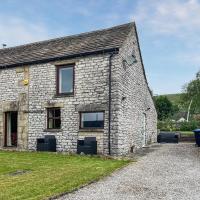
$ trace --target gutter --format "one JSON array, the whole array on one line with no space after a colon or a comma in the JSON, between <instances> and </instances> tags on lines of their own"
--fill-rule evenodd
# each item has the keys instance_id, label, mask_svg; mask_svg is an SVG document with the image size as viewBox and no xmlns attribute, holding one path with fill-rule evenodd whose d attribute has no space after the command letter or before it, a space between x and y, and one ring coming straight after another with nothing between
<instances>
[{"instance_id":1,"label":"gutter","mask_svg":"<svg viewBox=\"0 0 200 200\"><path fill-rule=\"evenodd\" d=\"M15 64L10 64L0 65L0 69L16 67L22 66L29 65L41 64L55 61L61 60L70 59L78 57L93 55L108 53L116 52L120 51L119 50L118 46L117 48L111 48L99 50L86 52L82 53L67 55L60 56L56 57L46 58L38 60L29 61L14 63Z\"/></svg>"}]
</instances>

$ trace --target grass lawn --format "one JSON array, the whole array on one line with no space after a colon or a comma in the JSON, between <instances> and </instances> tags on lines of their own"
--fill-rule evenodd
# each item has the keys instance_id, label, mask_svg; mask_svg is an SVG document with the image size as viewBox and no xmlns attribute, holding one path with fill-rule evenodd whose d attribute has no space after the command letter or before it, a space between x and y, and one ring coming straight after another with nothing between
<instances>
[{"instance_id":1,"label":"grass lawn","mask_svg":"<svg viewBox=\"0 0 200 200\"><path fill-rule=\"evenodd\" d=\"M129 163L130 161L121 160L117 160L95 157L72 155L66 155L50 153L24 152L12 152L0 151L0 200L20 200L27 199L35 200L46 199L49 197L60 194L60 193L69 192L85 184L98 179L109 174L115 170ZM19 173L24 171L26 173Z\"/></svg>"},{"instance_id":2,"label":"grass lawn","mask_svg":"<svg viewBox=\"0 0 200 200\"><path fill-rule=\"evenodd\" d=\"M184 137L190 136L194 136L194 132L190 131L180 131L181 135L182 136L186 136Z\"/></svg>"}]
</instances>

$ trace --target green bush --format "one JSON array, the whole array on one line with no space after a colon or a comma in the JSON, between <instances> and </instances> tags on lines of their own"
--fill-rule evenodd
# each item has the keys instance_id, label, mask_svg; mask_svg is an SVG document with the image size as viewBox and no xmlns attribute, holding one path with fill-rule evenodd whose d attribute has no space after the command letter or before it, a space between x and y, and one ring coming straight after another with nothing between
<instances>
[{"instance_id":1,"label":"green bush","mask_svg":"<svg viewBox=\"0 0 200 200\"><path fill-rule=\"evenodd\" d=\"M195 120L187 122L174 122L170 120L166 120L164 121L159 121L158 124L158 129L160 129L162 131L192 131L197 128L200 128L200 121L195 121Z\"/></svg>"},{"instance_id":2,"label":"green bush","mask_svg":"<svg viewBox=\"0 0 200 200\"><path fill-rule=\"evenodd\" d=\"M174 123L173 122L169 120L164 120L166 121L159 121L158 124L158 129L164 131L172 131L174 128Z\"/></svg>"},{"instance_id":3,"label":"green bush","mask_svg":"<svg viewBox=\"0 0 200 200\"><path fill-rule=\"evenodd\" d=\"M192 121L188 122L184 122L180 123L180 130L183 131L191 131L197 128L199 128L199 122L195 121Z\"/></svg>"}]
</instances>

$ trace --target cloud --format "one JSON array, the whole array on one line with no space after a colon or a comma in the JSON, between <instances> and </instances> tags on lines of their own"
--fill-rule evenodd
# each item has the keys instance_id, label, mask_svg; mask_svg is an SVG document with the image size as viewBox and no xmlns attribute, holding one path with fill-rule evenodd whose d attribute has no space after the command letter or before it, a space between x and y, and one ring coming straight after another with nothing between
<instances>
[{"instance_id":1,"label":"cloud","mask_svg":"<svg viewBox=\"0 0 200 200\"><path fill-rule=\"evenodd\" d=\"M7 44L8 47L23 44L42 40L46 39L50 37L47 29L43 24L39 23L31 23L31 22L24 19L12 16L6 16L0 15L0 45L4 43Z\"/></svg>"},{"instance_id":2,"label":"cloud","mask_svg":"<svg viewBox=\"0 0 200 200\"><path fill-rule=\"evenodd\" d=\"M141 31L145 36L149 36L151 44L155 45L163 51L166 55L162 54L167 63L170 59L174 62L178 63L181 65L187 65L190 67L196 68L200 67L199 63L200 63L200 23L200 1L198 0L149 0L147 4L147 0L140 0L135 9L135 14L130 17L135 20L139 27ZM170 51L167 53L168 49Z\"/></svg>"},{"instance_id":3,"label":"cloud","mask_svg":"<svg viewBox=\"0 0 200 200\"><path fill-rule=\"evenodd\" d=\"M146 0L140 0L137 6L135 14L130 18L134 18L137 22L142 24L152 30L153 34L172 35L181 38L183 38L194 35L196 36L200 31L200 2L197 0L165 0L167 1L159 0L151 0L147 2Z\"/></svg>"}]
</instances>

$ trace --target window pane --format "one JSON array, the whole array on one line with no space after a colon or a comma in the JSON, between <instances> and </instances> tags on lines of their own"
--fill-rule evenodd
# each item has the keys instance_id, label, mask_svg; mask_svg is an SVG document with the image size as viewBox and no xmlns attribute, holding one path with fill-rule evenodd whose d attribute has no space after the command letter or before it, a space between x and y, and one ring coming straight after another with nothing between
<instances>
[{"instance_id":1,"label":"window pane","mask_svg":"<svg viewBox=\"0 0 200 200\"><path fill-rule=\"evenodd\" d=\"M49 119L48 122L48 127L49 129L53 129L53 119Z\"/></svg>"},{"instance_id":2,"label":"window pane","mask_svg":"<svg viewBox=\"0 0 200 200\"><path fill-rule=\"evenodd\" d=\"M55 109L55 117L60 117L60 109Z\"/></svg>"},{"instance_id":3,"label":"window pane","mask_svg":"<svg viewBox=\"0 0 200 200\"><path fill-rule=\"evenodd\" d=\"M55 110L50 109L48 110L49 118L52 118L54 116L54 112L53 111Z\"/></svg>"},{"instance_id":4,"label":"window pane","mask_svg":"<svg viewBox=\"0 0 200 200\"><path fill-rule=\"evenodd\" d=\"M60 129L61 127L61 120L59 119L55 119L55 124L54 128L56 129Z\"/></svg>"},{"instance_id":5,"label":"window pane","mask_svg":"<svg viewBox=\"0 0 200 200\"><path fill-rule=\"evenodd\" d=\"M92 112L90 113L82 113L81 116L81 127L84 128L103 128L104 124L104 119L102 118L104 118L103 114L104 116L103 112Z\"/></svg>"},{"instance_id":6,"label":"window pane","mask_svg":"<svg viewBox=\"0 0 200 200\"><path fill-rule=\"evenodd\" d=\"M48 123L47 128L50 129L60 129L61 127L61 121L60 116L61 118L60 113L61 115L60 108L51 108L49 109L48 110L48 117L47 121Z\"/></svg>"},{"instance_id":7,"label":"window pane","mask_svg":"<svg viewBox=\"0 0 200 200\"><path fill-rule=\"evenodd\" d=\"M60 79L59 88L59 92L62 93L72 93L73 91L73 67L68 67L66 68L61 68L59 71L59 81Z\"/></svg>"}]
</instances>

